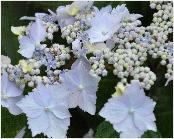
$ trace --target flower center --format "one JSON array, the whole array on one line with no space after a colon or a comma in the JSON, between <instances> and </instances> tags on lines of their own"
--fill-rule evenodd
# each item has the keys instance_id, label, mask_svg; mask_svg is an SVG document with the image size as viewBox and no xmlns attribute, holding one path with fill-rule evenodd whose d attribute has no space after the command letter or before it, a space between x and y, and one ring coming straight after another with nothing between
<instances>
[{"instance_id":1,"label":"flower center","mask_svg":"<svg viewBox=\"0 0 174 139\"><path fill-rule=\"evenodd\" d=\"M82 91L84 88L81 84L78 86L78 91Z\"/></svg>"},{"instance_id":2,"label":"flower center","mask_svg":"<svg viewBox=\"0 0 174 139\"><path fill-rule=\"evenodd\" d=\"M44 109L46 112L50 110L48 109L50 108L46 107Z\"/></svg>"},{"instance_id":3,"label":"flower center","mask_svg":"<svg viewBox=\"0 0 174 139\"><path fill-rule=\"evenodd\" d=\"M36 48L39 48L41 46L40 43L41 42L36 42L35 44Z\"/></svg>"},{"instance_id":4,"label":"flower center","mask_svg":"<svg viewBox=\"0 0 174 139\"><path fill-rule=\"evenodd\" d=\"M106 36L105 35L109 32L105 31L102 31L102 35Z\"/></svg>"},{"instance_id":5,"label":"flower center","mask_svg":"<svg viewBox=\"0 0 174 139\"><path fill-rule=\"evenodd\" d=\"M135 109L131 108L130 108L128 113L132 115L135 111Z\"/></svg>"}]
</instances>

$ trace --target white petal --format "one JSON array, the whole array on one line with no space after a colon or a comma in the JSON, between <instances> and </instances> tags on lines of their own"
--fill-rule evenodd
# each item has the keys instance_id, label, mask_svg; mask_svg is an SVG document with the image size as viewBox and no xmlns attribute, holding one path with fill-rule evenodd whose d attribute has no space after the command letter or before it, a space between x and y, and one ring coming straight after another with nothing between
<instances>
[{"instance_id":1,"label":"white petal","mask_svg":"<svg viewBox=\"0 0 174 139\"><path fill-rule=\"evenodd\" d=\"M22 109L23 112L26 113L27 117L34 118L39 117L43 111L43 107L42 107L35 102L33 98L33 93L28 93L30 94L17 103L17 106Z\"/></svg>"},{"instance_id":2,"label":"white petal","mask_svg":"<svg viewBox=\"0 0 174 139\"><path fill-rule=\"evenodd\" d=\"M103 13L108 13L112 11L112 7L113 6L109 5L108 6L101 8L100 12Z\"/></svg>"},{"instance_id":3,"label":"white petal","mask_svg":"<svg viewBox=\"0 0 174 139\"><path fill-rule=\"evenodd\" d=\"M9 107L8 100L1 99L1 106L6 108Z\"/></svg>"},{"instance_id":4,"label":"white petal","mask_svg":"<svg viewBox=\"0 0 174 139\"><path fill-rule=\"evenodd\" d=\"M139 106L143 105L143 104L145 100L145 95L144 90L140 88L140 84L139 81L135 80L133 80L130 85L127 85L127 86L124 93L122 94L126 97L128 97L128 101L129 101L131 106L135 108L139 107Z\"/></svg>"},{"instance_id":5,"label":"white petal","mask_svg":"<svg viewBox=\"0 0 174 139\"><path fill-rule=\"evenodd\" d=\"M98 82L99 82L101 78L99 77L95 77L90 75L89 72L90 71L87 71L83 63L81 62L80 61L76 68L73 69L76 74L78 74L78 79L79 79L81 84L86 88L94 87L94 89L96 92L97 90L95 90L97 88L98 86ZM76 77L77 79L77 76Z\"/></svg>"},{"instance_id":6,"label":"white petal","mask_svg":"<svg viewBox=\"0 0 174 139\"><path fill-rule=\"evenodd\" d=\"M50 93L52 94L50 94L54 100L51 101L55 101L57 105L57 101L59 105L68 106L68 100L70 92L68 90L64 84L59 84L57 85L56 85L49 87Z\"/></svg>"},{"instance_id":7,"label":"white petal","mask_svg":"<svg viewBox=\"0 0 174 139\"><path fill-rule=\"evenodd\" d=\"M1 88L2 86L1 91L2 92L1 95L7 95L9 97L13 97L20 96L22 94L23 90L21 90L18 86L17 88L16 84L8 79L8 75L7 72L3 72L3 74L1 78Z\"/></svg>"},{"instance_id":8,"label":"white petal","mask_svg":"<svg viewBox=\"0 0 174 139\"><path fill-rule=\"evenodd\" d=\"M93 96L84 92L80 92L82 93L79 95L79 102L78 106L83 110L91 114L91 115L95 115L96 107L96 94L93 95Z\"/></svg>"},{"instance_id":9,"label":"white petal","mask_svg":"<svg viewBox=\"0 0 174 139\"><path fill-rule=\"evenodd\" d=\"M93 4L95 2L91 1L74 1L71 5L75 6L81 11L89 10L89 9Z\"/></svg>"},{"instance_id":10,"label":"white petal","mask_svg":"<svg viewBox=\"0 0 174 139\"><path fill-rule=\"evenodd\" d=\"M27 37L25 36L21 38L20 41L20 49L18 50L18 54L19 53L23 56L27 58L31 58L33 55L34 49L35 51L35 46L34 42L33 42Z\"/></svg>"},{"instance_id":11,"label":"white petal","mask_svg":"<svg viewBox=\"0 0 174 139\"><path fill-rule=\"evenodd\" d=\"M66 26L69 25L73 24L75 22L75 18L68 15L68 12L67 14L65 6L59 6L56 11L57 15L57 17L58 23L61 29Z\"/></svg>"},{"instance_id":12,"label":"white petal","mask_svg":"<svg viewBox=\"0 0 174 139\"><path fill-rule=\"evenodd\" d=\"M120 16L118 17L123 18L130 15L128 10L125 6L125 4L121 4L123 5L118 5L114 10L113 8L112 14L115 15Z\"/></svg>"},{"instance_id":13,"label":"white petal","mask_svg":"<svg viewBox=\"0 0 174 139\"><path fill-rule=\"evenodd\" d=\"M156 131L157 130L156 127L155 123L152 121L150 121L152 120L145 116L144 117L137 114L134 114L134 120L136 127L140 129L142 131L151 130Z\"/></svg>"},{"instance_id":14,"label":"white petal","mask_svg":"<svg viewBox=\"0 0 174 139\"><path fill-rule=\"evenodd\" d=\"M115 47L115 44L113 40L110 39L106 41L106 44L107 48L111 49Z\"/></svg>"},{"instance_id":15,"label":"white petal","mask_svg":"<svg viewBox=\"0 0 174 139\"><path fill-rule=\"evenodd\" d=\"M19 87L17 87L15 83L9 80L8 82L7 89L7 95L10 97L14 97L19 96L23 93L23 89L22 91Z\"/></svg>"},{"instance_id":16,"label":"white petal","mask_svg":"<svg viewBox=\"0 0 174 139\"><path fill-rule=\"evenodd\" d=\"M132 138L141 137L141 136L144 132L141 131L137 128L135 126L132 119L132 116L128 116L124 121L116 124L114 124L114 129L119 132L121 132L120 135L121 138Z\"/></svg>"},{"instance_id":17,"label":"white petal","mask_svg":"<svg viewBox=\"0 0 174 139\"><path fill-rule=\"evenodd\" d=\"M91 68L91 66L89 62L86 57L82 56L79 58L72 64L71 69L73 69L77 67L80 62L84 65L85 68L88 72Z\"/></svg>"},{"instance_id":18,"label":"white petal","mask_svg":"<svg viewBox=\"0 0 174 139\"><path fill-rule=\"evenodd\" d=\"M43 25L40 19L38 18L36 18L36 22L34 22L31 26L29 30L29 34L30 38L32 38L33 41L38 43L39 42L43 41L45 39L46 35L47 35L46 30Z\"/></svg>"},{"instance_id":19,"label":"white petal","mask_svg":"<svg viewBox=\"0 0 174 139\"><path fill-rule=\"evenodd\" d=\"M153 113L154 109L156 103L151 99L147 97L146 96L144 103L140 108L139 106L136 110L136 113L140 114L142 117L146 116L152 113Z\"/></svg>"},{"instance_id":20,"label":"white petal","mask_svg":"<svg viewBox=\"0 0 174 139\"><path fill-rule=\"evenodd\" d=\"M57 118L62 119L69 118L71 116L69 112L67 107L59 105L55 106L49 109L54 113L54 114Z\"/></svg>"},{"instance_id":21,"label":"white petal","mask_svg":"<svg viewBox=\"0 0 174 139\"><path fill-rule=\"evenodd\" d=\"M32 96L35 102L41 106L46 107L50 105L51 103L52 96L50 92L50 88L43 85L39 84L35 91L35 93L32 93Z\"/></svg>"},{"instance_id":22,"label":"white petal","mask_svg":"<svg viewBox=\"0 0 174 139\"><path fill-rule=\"evenodd\" d=\"M31 128L32 133L32 137L33 137L38 134L45 132L48 128L50 123L49 120L48 114L49 112L48 113L44 112L43 112L40 114L41 115L35 118L28 118L28 123L30 130Z\"/></svg>"},{"instance_id":23,"label":"white petal","mask_svg":"<svg viewBox=\"0 0 174 139\"><path fill-rule=\"evenodd\" d=\"M90 42L93 43L99 42L103 42L109 39L111 39L111 38L115 32L119 29L120 25L121 18L118 16L112 15L109 13L105 13L99 12L99 14L98 12L94 18L92 18L91 23L91 28L85 32L88 34L88 35L90 39Z\"/></svg>"},{"instance_id":24,"label":"white petal","mask_svg":"<svg viewBox=\"0 0 174 139\"><path fill-rule=\"evenodd\" d=\"M70 96L70 107L74 107L78 105L81 109L88 112L93 115L95 112L96 106L95 108L96 100L96 92L98 88L98 83L100 79L99 77L94 77L89 74L89 71L87 71L83 63L83 61L80 61L76 67L75 67L71 70L63 74L65 75L61 76L63 84L65 84L68 89L69 89L70 93L74 93L71 95ZM82 86L82 90L79 90L79 86ZM74 101L76 102L73 102Z\"/></svg>"},{"instance_id":25,"label":"white petal","mask_svg":"<svg viewBox=\"0 0 174 139\"><path fill-rule=\"evenodd\" d=\"M78 106L79 102L79 93L78 92L76 93L70 93L69 98L69 108L74 108Z\"/></svg>"},{"instance_id":26,"label":"white petal","mask_svg":"<svg viewBox=\"0 0 174 139\"><path fill-rule=\"evenodd\" d=\"M16 115L18 115L22 113L22 110L15 104L23 98L23 95L20 96L8 98L8 99L4 101L3 99L1 104L2 106L7 108L11 114Z\"/></svg>"},{"instance_id":27,"label":"white petal","mask_svg":"<svg viewBox=\"0 0 174 139\"><path fill-rule=\"evenodd\" d=\"M128 113L128 109L126 105L125 106L124 102L121 102L115 97L110 99L109 98L108 103L107 102L99 113L99 115L105 118L106 120L111 122L112 123L118 123L124 120L125 120L126 116L127 118Z\"/></svg>"},{"instance_id":28,"label":"white petal","mask_svg":"<svg viewBox=\"0 0 174 139\"><path fill-rule=\"evenodd\" d=\"M142 15L138 14L130 14L129 17L132 21L134 21L138 19L139 18L144 17Z\"/></svg>"},{"instance_id":29,"label":"white petal","mask_svg":"<svg viewBox=\"0 0 174 139\"><path fill-rule=\"evenodd\" d=\"M7 86L9 81L7 80L9 80L8 77L8 76L7 72L3 72L3 75L1 77L1 96L3 91L3 93L6 93L7 91Z\"/></svg>"},{"instance_id":30,"label":"white petal","mask_svg":"<svg viewBox=\"0 0 174 139\"><path fill-rule=\"evenodd\" d=\"M61 80L70 91L72 92L76 91L77 87L80 83L80 80L78 74L77 76L78 72L75 70L71 70L62 74L64 74L64 75L60 77L62 77Z\"/></svg>"},{"instance_id":31,"label":"white petal","mask_svg":"<svg viewBox=\"0 0 174 139\"><path fill-rule=\"evenodd\" d=\"M48 129L47 127L47 130L43 133L46 135L50 138L50 137L57 138L65 138L66 136L66 132L67 134L68 127L70 124L70 120L69 118L63 119L61 119L61 120L57 118L53 115L51 113L49 114L49 118L50 124Z\"/></svg>"}]
</instances>

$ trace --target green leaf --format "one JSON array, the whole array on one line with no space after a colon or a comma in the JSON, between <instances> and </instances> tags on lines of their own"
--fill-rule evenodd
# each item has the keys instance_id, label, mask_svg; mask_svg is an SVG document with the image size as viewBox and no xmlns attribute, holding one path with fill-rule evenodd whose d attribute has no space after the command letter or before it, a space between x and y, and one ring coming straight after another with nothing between
<instances>
[{"instance_id":1,"label":"green leaf","mask_svg":"<svg viewBox=\"0 0 174 139\"><path fill-rule=\"evenodd\" d=\"M26 121L26 116L24 115L17 115L17 116L10 114L8 110L5 108L1 107L1 136L4 138L14 138L21 128L22 129L25 125L26 127L27 119Z\"/></svg>"},{"instance_id":2,"label":"green leaf","mask_svg":"<svg viewBox=\"0 0 174 139\"><path fill-rule=\"evenodd\" d=\"M109 69L108 74L107 76L102 78L99 83L99 87L97 93L97 102L96 106L97 108L96 113L98 113L107 101L115 91L115 87L120 80L121 79L119 79L115 76L114 76L112 71L110 70Z\"/></svg>"},{"instance_id":3,"label":"green leaf","mask_svg":"<svg viewBox=\"0 0 174 139\"><path fill-rule=\"evenodd\" d=\"M150 69L154 69L153 72L157 75L157 79L155 83L152 87L150 91L149 91L147 95L149 95L155 101L156 101L155 111L154 111L156 119L156 123L158 131L161 133L162 137L168 138L173 137L173 82L171 82L167 85L169 86L164 86L166 81L166 80L164 77L164 75L166 71L166 67L159 64L157 64L159 65L154 67L156 68L152 68ZM157 69L156 67L158 67Z\"/></svg>"},{"instance_id":4,"label":"green leaf","mask_svg":"<svg viewBox=\"0 0 174 139\"><path fill-rule=\"evenodd\" d=\"M97 138L118 138L119 136L119 134L114 130L112 125L108 122L107 121L103 121L98 127L97 129L94 137Z\"/></svg>"},{"instance_id":5,"label":"green leaf","mask_svg":"<svg viewBox=\"0 0 174 139\"><path fill-rule=\"evenodd\" d=\"M140 137L145 138L162 138L161 133L160 135L159 131L156 132L152 131L148 130L150 131L147 131Z\"/></svg>"}]
</instances>

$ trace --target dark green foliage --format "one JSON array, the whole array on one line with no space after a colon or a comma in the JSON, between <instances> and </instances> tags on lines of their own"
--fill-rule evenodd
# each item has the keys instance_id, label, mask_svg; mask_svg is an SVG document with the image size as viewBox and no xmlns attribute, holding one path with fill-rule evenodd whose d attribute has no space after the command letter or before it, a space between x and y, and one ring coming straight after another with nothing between
<instances>
[{"instance_id":1,"label":"dark green foliage","mask_svg":"<svg viewBox=\"0 0 174 139\"><path fill-rule=\"evenodd\" d=\"M97 138L119 138L119 134L114 130L112 124L108 123L110 122L103 121L98 127L96 131L95 136Z\"/></svg>"},{"instance_id":2,"label":"dark green foliage","mask_svg":"<svg viewBox=\"0 0 174 139\"><path fill-rule=\"evenodd\" d=\"M159 132L149 131L151 130L147 131L142 135L142 138L162 138L161 134Z\"/></svg>"}]
</instances>

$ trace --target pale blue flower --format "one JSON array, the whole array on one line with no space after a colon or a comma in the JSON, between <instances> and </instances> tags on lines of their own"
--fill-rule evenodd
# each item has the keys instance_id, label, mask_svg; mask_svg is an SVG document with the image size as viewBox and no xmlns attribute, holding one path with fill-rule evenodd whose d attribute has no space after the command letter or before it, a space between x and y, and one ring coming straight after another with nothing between
<instances>
[{"instance_id":1,"label":"pale blue flower","mask_svg":"<svg viewBox=\"0 0 174 139\"><path fill-rule=\"evenodd\" d=\"M6 107L8 109L10 113L14 115L18 115L22 113L21 109L15 104L23 98L23 90L22 90L16 86L16 84L8 79L8 75L7 72L3 72L3 75L1 77L1 103L2 107Z\"/></svg>"},{"instance_id":2,"label":"pale blue flower","mask_svg":"<svg viewBox=\"0 0 174 139\"><path fill-rule=\"evenodd\" d=\"M66 132L67 134L68 127L70 124L70 116L71 116L68 110L67 103L68 105L67 99L68 93L66 89L61 85L60 84L52 86L45 86L40 84L33 92L31 92L24 98L19 102L17 104L27 116L28 124L30 129L31 129L33 137L38 134L42 133L47 136L50 137L58 138L58 137L62 138L66 137Z\"/></svg>"},{"instance_id":3,"label":"pale blue flower","mask_svg":"<svg viewBox=\"0 0 174 139\"><path fill-rule=\"evenodd\" d=\"M83 39L77 39L76 40L72 42L72 47L73 53L75 53L79 56L86 56L88 50L85 46L84 48L85 42L84 40L83 40L84 42L79 41Z\"/></svg>"},{"instance_id":4,"label":"pale blue flower","mask_svg":"<svg viewBox=\"0 0 174 139\"><path fill-rule=\"evenodd\" d=\"M103 42L109 39L113 36L113 34L117 32L121 24L120 23L121 19L118 15L114 15L109 12L111 12L110 7L107 7L100 10L100 11L96 13L95 18L94 16L91 20L91 27L90 29L86 31L89 37L91 43L99 42Z\"/></svg>"},{"instance_id":5,"label":"pale blue flower","mask_svg":"<svg viewBox=\"0 0 174 139\"><path fill-rule=\"evenodd\" d=\"M72 4L64 6L59 6L56 11L56 15L60 28L62 28L68 25L69 25L73 24L76 20L74 16L78 13L81 12L82 12L89 9L93 4L93 2L91 1L76 1L72 3Z\"/></svg>"},{"instance_id":6,"label":"pale blue flower","mask_svg":"<svg viewBox=\"0 0 174 139\"><path fill-rule=\"evenodd\" d=\"M117 7L113 9L112 14L115 15L119 16L121 19L125 19L125 18L129 19L133 21L137 20L139 18L144 17L142 15L138 14L130 14L128 9L125 7L127 5L123 4L122 5L118 5Z\"/></svg>"},{"instance_id":7,"label":"pale blue flower","mask_svg":"<svg viewBox=\"0 0 174 139\"><path fill-rule=\"evenodd\" d=\"M33 55L34 50L40 48L42 44L39 43L43 41L44 41L44 40L46 36L47 35L46 30L42 24L42 23L38 17L36 20L36 22L34 22L31 26L29 30L29 36L24 36L20 39L19 43L20 41L20 49L18 51L21 55L27 58L31 58ZM43 46L45 46L44 43Z\"/></svg>"},{"instance_id":8,"label":"pale blue flower","mask_svg":"<svg viewBox=\"0 0 174 139\"><path fill-rule=\"evenodd\" d=\"M89 71L91 69L91 65L86 57L87 56L81 56L72 64L71 69L75 69L80 63L83 63L84 66L87 71Z\"/></svg>"},{"instance_id":9,"label":"pale blue flower","mask_svg":"<svg viewBox=\"0 0 174 139\"><path fill-rule=\"evenodd\" d=\"M114 14L120 16L121 18L125 17L129 15L129 11L125 6L125 4L121 4L123 5L118 5L117 7L113 9L112 14Z\"/></svg>"},{"instance_id":10,"label":"pale blue flower","mask_svg":"<svg viewBox=\"0 0 174 139\"><path fill-rule=\"evenodd\" d=\"M86 64L83 63L83 60L82 60L76 64L75 63L76 67L73 66L73 69L72 69L67 72L63 73L64 74L60 76L60 81L67 87L70 92L69 103L69 107L72 108L79 106L82 110L94 115L96 110L96 101L97 97L96 96L96 92L98 88L98 84L100 80L100 77L94 77L91 75L89 73L88 69L86 68Z\"/></svg>"},{"instance_id":11,"label":"pale blue flower","mask_svg":"<svg viewBox=\"0 0 174 139\"><path fill-rule=\"evenodd\" d=\"M108 121L113 124L113 128L118 132L120 132L120 137L125 137L123 138L131 137L135 138L137 137L141 137L145 131L149 130L156 131L155 117L153 111L156 103L151 99L145 95L144 91L140 88L140 84L138 80L133 80L129 86L128 84L124 91L122 96L118 96L110 98L99 113L99 115L103 117Z\"/></svg>"},{"instance_id":12,"label":"pale blue flower","mask_svg":"<svg viewBox=\"0 0 174 139\"><path fill-rule=\"evenodd\" d=\"M58 21L58 23L60 27L61 28L66 27L64 26L70 25L74 23L76 21L74 17L69 15L68 14L66 11L66 10L65 6L59 6L56 11L56 15L58 15L56 17Z\"/></svg>"},{"instance_id":13,"label":"pale blue flower","mask_svg":"<svg viewBox=\"0 0 174 139\"><path fill-rule=\"evenodd\" d=\"M46 55L46 59L45 64L47 67L47 69L52 69L50 68L55 69L56 69L57 65L57 62L55 58L52 54L48 53Z\"/></svg>"}]
</instances>

